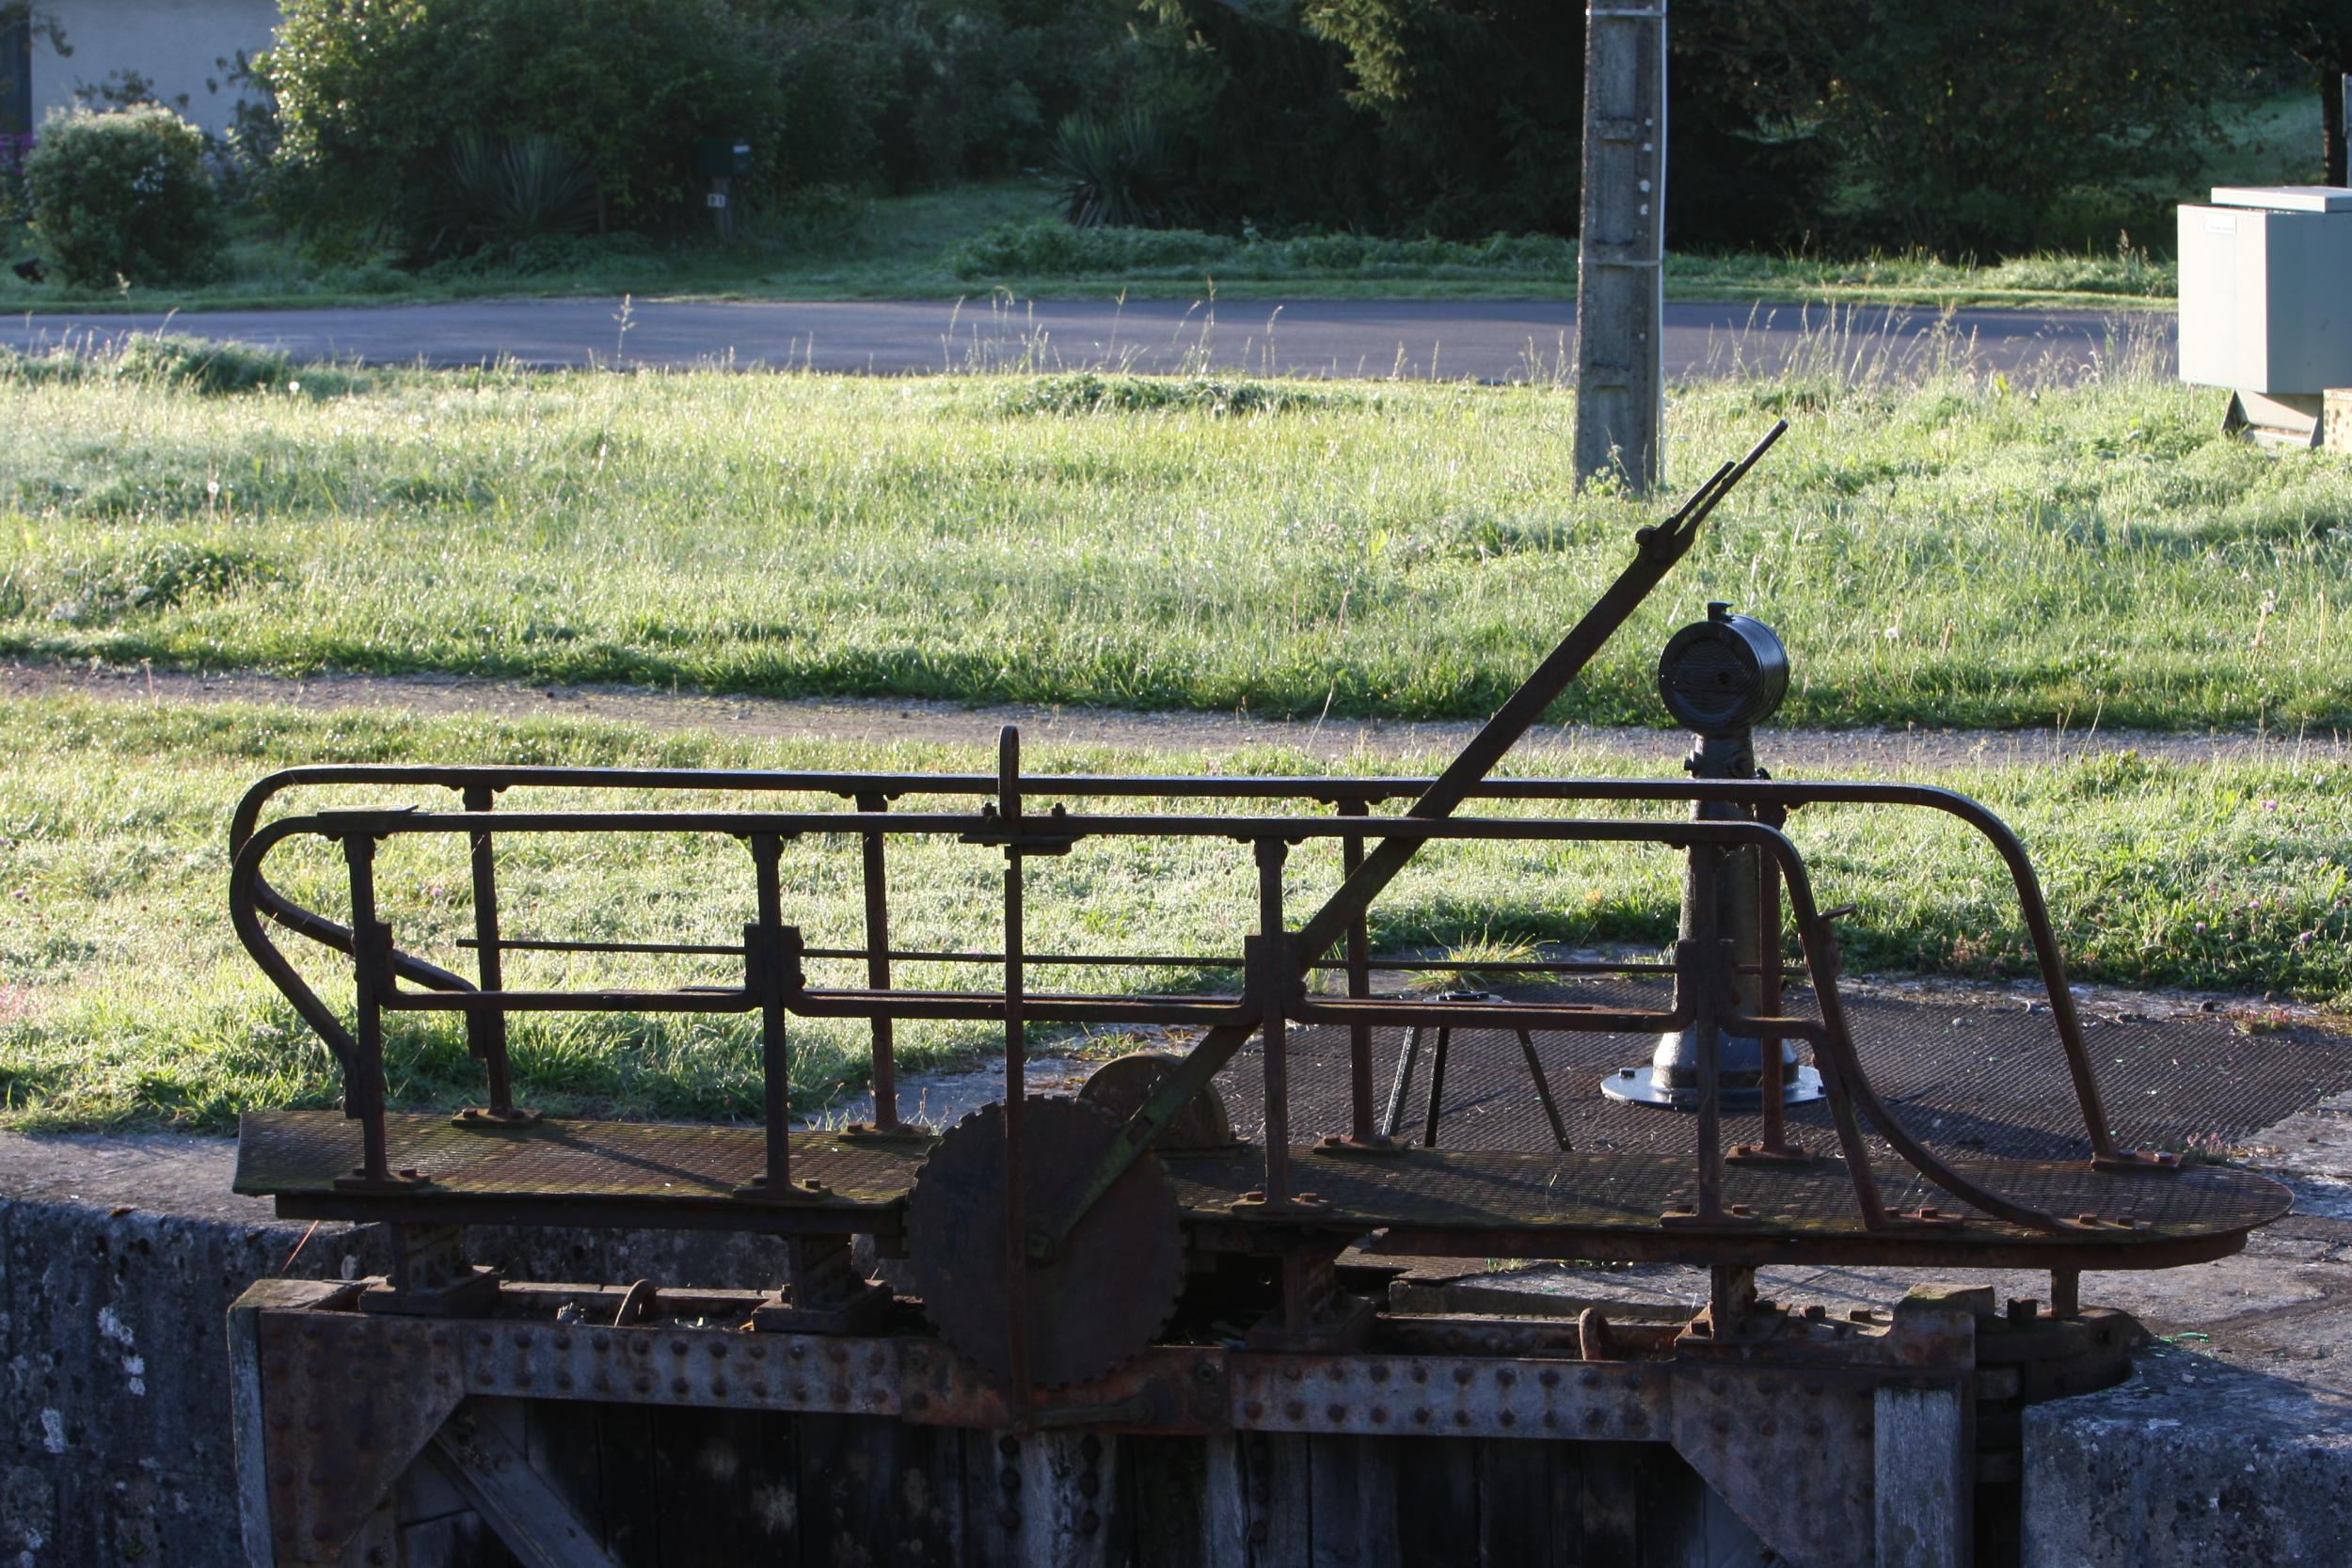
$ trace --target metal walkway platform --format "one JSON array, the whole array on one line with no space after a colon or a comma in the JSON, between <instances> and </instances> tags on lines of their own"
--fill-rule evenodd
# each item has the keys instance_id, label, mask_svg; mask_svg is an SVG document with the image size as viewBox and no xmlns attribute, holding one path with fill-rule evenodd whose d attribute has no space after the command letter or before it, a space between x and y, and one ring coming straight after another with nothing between
<instances>
[{"instance_id":1,"label":"metal walkway platform","mask_svg":"<svg viewBox=\"0 0 2352 1568\"><path fill-rule=\"evenodd\" d=\"M1864 1227L1844 1163L1825 1156L1799 1165L1728 1165L1724 1196L1731 1222L1699 1227L1681 1213L1696 1204L1695 1172L1681 1153L1411 1149L1371 1157L1297 1147L1293 1168L1322 1207L1308 1219L1316 1231L1375 1237L1412 1253L1642 1260L1704 1249L1737 1260L1839 1262L1857 1256L1926 1265L2120 1269L2172 1267L2235 1252L2249 1230L2287 1212L2292 1198L2280 1184L2248 1172L2203 1166L2170 1175L2097 1172L2082 1162L1981 1159L1955 1163L1968 1176L2073 1221L2060 1232L2009 1224L1957 1204L1891 1156L1873 1164L1890 1208L1938 1216L1883 1230ZM872 1141L812 1132L795 1138L794 1171L824 1194L780 1202L738 1196L765 1166L765 1135L759 1128L546 1120L525 1128L470 1127L430 1114L387 1116L389 1160L423 1180L393 1193L338 1186L360 1157L359 1124L335 1111L250 1113L242 1124L236 1191L276 1197L288 1216L421 1223L655 1226L768 1232L899 1234L904 1201L931 1146L927 1139ZM1180 1213L1198 1245L1217 1245L1201 1228L1250 1226L1233 1205L1263 1181L1263 1150L1245 1142L1224 1151L1163 1152Z\"/></svg>"}]
</instances>

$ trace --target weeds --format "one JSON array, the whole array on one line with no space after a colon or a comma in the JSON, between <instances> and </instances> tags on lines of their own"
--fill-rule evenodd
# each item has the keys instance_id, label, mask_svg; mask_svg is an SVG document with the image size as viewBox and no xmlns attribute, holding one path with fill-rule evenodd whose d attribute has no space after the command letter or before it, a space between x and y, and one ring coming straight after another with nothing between
<instances>
[{"instance_id":1,"label":"weeds","mask_svg":"<svg viewBox=\"0 0 2352 1568\"><path fill-rule=\"evenodd\" d=\"M1230 379L1203 375L1168 377L1083 373L1044 377L1012 386L1002 396L1000 406L1012 415L1049 414L1053 415L1197 412L1217 417L1361 405L1361 398L1350 392L1314 390L1297 384Z\"/></svg>"}]
</instances>

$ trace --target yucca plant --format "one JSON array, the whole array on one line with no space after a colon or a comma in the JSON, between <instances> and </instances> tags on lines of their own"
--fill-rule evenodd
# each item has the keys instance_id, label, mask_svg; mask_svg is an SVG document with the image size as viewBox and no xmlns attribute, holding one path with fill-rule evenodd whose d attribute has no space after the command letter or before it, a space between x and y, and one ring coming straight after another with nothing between
<instances>
[{"instance_id":1,"label":"yucca plant","mask_svg":"<svg viewBox=\"0 0 2352 1568\"><path fill-rule=\"evenodd\" d=\"M537 134L498 141L469 132L456 138L449 161L447 232L464 246L510 245L542 235L579 232L593 221L596 190L596 172L557 137Z\"/></svg>"},{"instance_id":2,"label":"yucca plant","mask_svg":"<svg viewBox=\"0 0 2352 1568\"><path fill-rule=\"evenodd\" d=\"M1109 227L1160 228L1171 222L1174 192L1171 143L1156 118L1145 110L1128 109L1106 121L1087 114L1073 114L1060 120L1051 154L1052 166L1066 182L1065 211L1070 224L1084 229Z\"/></svg>"}]
</instances>

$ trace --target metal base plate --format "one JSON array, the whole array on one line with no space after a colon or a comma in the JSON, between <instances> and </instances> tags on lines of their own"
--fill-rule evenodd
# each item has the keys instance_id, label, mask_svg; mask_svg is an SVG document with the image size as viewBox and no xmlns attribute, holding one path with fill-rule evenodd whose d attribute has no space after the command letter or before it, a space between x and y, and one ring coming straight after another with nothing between
<instances>
[{"instance_id":1,"label":"metal base plate","mask_svg":"<svg viewBox=\"0 0 2352 1568\"><path fill-rule=\"evenodd\" d=\"M1698 1088L1667 1087L1657 1085L1649 1067L1621 1069L1601 1081L1599 1087L1606 1098L1629 1103L1666 1109L1696 1111L1700 1099ZM1784 1104L1796 1105L1821 1100L1824 1094L1819 1070L1811 1067L1799 1067L1784 1087ZM1753 1112L1762 1107L1761 1088L1726 1087L1719 1090L1719 1103L1724 1110Z\"/></svg>"}]
</instances>

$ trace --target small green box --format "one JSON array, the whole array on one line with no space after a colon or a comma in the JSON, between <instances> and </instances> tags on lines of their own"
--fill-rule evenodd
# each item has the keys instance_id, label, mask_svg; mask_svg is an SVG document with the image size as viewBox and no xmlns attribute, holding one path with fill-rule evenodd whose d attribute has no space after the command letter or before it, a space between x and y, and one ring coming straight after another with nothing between
<instances>
[{"instance_id":1,"label":"small green box","mask_svg":"<svg viewBox=\"0 0 2352 1568\"><path fill-rule=\"evenodd\" d=\"M695 164L697 174L709 177L735 177L748 175L751 171L752 145L749 140L736 137L703 137L695 142Z\"/></svg>"}]
</instances>

